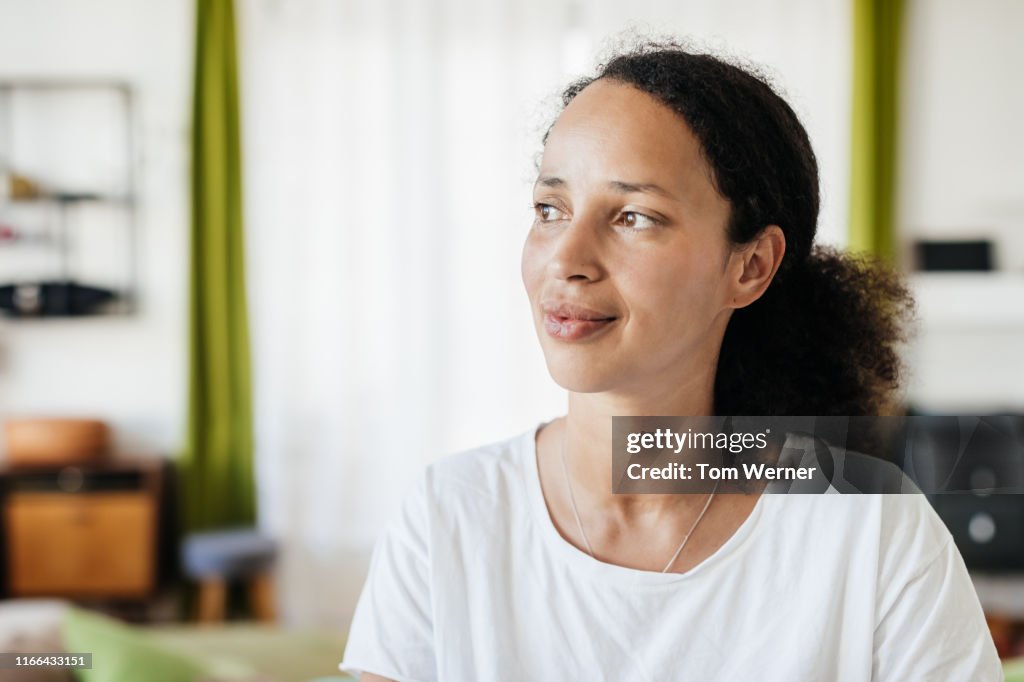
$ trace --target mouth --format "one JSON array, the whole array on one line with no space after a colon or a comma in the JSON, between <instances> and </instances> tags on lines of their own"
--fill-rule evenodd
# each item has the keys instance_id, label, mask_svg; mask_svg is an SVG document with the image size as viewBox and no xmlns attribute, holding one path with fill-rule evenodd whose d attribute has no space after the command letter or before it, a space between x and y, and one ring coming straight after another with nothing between
<instances>
[{"instance_id":1,"label":"mouth","mask_svg":"<svg viewBox=\"0 0 1024 682\"><path fill-rule=\"evenodd\" d=\"M544 313L544 327L549 336L564 341L576 341L591 337L600 332L612 326L619 318L614 315L582 306L563 302L543 305L542 309Z\"/></svg>"}]
</instances>

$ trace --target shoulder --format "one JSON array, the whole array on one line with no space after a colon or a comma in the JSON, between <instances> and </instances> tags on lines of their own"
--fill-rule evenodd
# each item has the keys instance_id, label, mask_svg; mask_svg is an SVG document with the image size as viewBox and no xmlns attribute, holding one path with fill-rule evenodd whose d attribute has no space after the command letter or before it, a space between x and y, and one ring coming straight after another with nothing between
<instances>
[{"instance_id":1,"label":"shoulder","mask_svg":"<svg viewBox=\"0 0 1024 682\"><path fill-rule=\"evenodd\" d=\"M409 553L424 559L430 554L430 547L443 539L462 542L472 538L478 539L481 532L494 529L497 522L515 516L525 509L527 464L532 448L532 439L536 429L481 446L447 455L422 468L405 490L400 506L386 523L379 542L383 545L401 546Z\"/></svg>"},{"instance_id":2,"label":"shoulder","mask_svg":"<svg viewBox=\"0 0 1024 682\"><path fill-rule=\"evenodd\" d=\"M508 468L517 466L530 448L530 440L535 435L536 426L527 431L486 444L446 455L428 465L425 472L427 477L438 480L461 481L472 481L481 476L490 479L497 475L509 473Z\"/></svg>"},{"instance_id":3,"label":"shoulder","mask_svg":"<svg viewBox=\"0 0 1024 682\"><path fill-rule=\"evenodd\" d=\"M802 509L806 506L822 512L816 516L823 522L823 532L832 533L845 527L848 538L856 537L877 547L879 578L883 584L909 578L932 562L944 551L953 546L951 534L927 498L898 465L872 456L831 446L804 434L794 434L787 441L786 457L803 465L813 465L823 478L809 492L824 492L805 496L804 504L790 505Z\"/></svg>"},{"instance_id":4,"label":"shoulder","mask_svg":"<svg viewBox=\"0 0 1024 682\"><path fill-rule=\"evenodd\" d=\"M439 487L462 486L483 491L493 490L511 477L520 477L524 461L532 447L532 440L536 427L525 432L483 445L444 456L426 467L424 474L428 487Z\"/></svg>"},{"instance_id":5,"label":"shoulder","mask_svg":"<svg viewBox=\"0 0 1024 682\"><path fill-rule=\"evenodd\" d=\"M510 500L523 497L531 457L534 451L535 426L524 432L483 445L444 456L428 465L423 471L419 481L420 491L427 499L427 504L437 511L470 505L506 503Z\"/></svg>"},{"instance_id":6,"label":"shoulder","mask_svg":"<svg viewBox=\"0 0 1024 682\"><path fill-rule=\"evenodd\" d=\"M898 583L912 579L936 561L943 552L957 552L950 532L924 494L889 494L876 496L880 499L880 533L879 576L881 584Z\"/></svg>"},{"instance_id":7,"label":"shoulder","mask_svg":"<svg viewBox=\"0 0 1024 682\"><path fill-rule=\"evenodd\" d=\"M912 567L929 563L952 542L951 534L932 506L928 498L908 475L898 465L880 458L851 450L829 446L828 451L832 461L830 487L846 496L868 498L878 524L880 563L880 575L884 578L891 574L897 561Z\"/></svg>"}]
</instances>

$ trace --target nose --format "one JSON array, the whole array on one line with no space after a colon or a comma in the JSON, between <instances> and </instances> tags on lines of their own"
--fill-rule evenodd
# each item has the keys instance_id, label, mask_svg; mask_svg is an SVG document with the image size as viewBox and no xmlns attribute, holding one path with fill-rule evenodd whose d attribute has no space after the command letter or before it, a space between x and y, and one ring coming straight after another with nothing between
<instances>
[{"instance_id":1,"label":"nose","mask_svg":"<svg viewBox=\"0 0 1024 682\"><path fill-rule=\"evenodd\" d=\"M548 266L550 275L562 280L596 281L602 278L604 270L601 263L600 250L601 235L596 219L585 214L577 214L557 236Z\"/></svg>"}]
</instances>

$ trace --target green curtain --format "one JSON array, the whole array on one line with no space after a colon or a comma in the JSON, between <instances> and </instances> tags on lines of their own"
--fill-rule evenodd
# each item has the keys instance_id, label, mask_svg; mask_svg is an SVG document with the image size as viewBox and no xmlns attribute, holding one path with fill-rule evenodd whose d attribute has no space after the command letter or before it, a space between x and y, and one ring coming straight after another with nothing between
<instances>
[{"instance_id":1,"label":"green curtain","mask_svg":"<svg viewBox=\"0 0 1024 682\"><path fill-rule=\"evenodd\" d=\"M244 262L239 106L233 0L197 0L197 10L192 137L192 174L188 430L182 469L182 489L185 528L190 530L254 522L255 512L250 365Z\"/></svg>"},{"instance_id":2,"label":"green curtain","mask_svg":"<svg viewBox=\"0 0 1024 682\"><path fill-rule=\"evenodd\" d=\"M894 217L896 186L896 163L901 33L905 0L852 0L854 12L852 146L849 240L851 250L865 251L891 261L895 259L897 242L894 229Z\"/></svg>"}]
</instances>

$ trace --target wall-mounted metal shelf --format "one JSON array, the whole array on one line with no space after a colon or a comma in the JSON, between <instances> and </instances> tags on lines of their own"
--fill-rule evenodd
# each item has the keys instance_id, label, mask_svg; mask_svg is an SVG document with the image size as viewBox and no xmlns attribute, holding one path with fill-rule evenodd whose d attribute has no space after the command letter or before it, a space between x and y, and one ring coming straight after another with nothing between
<instances>
[{"instance_id":1,"label":"wall-mounted metal shelf","mask_svg":"<svg viewBox=\"0 0 1024 682\"><path fill-rule=\"evenodd\" d=\"M135 96L131 86L121 81L29 78L0 80L0 313L16 318L91 315L123 315L135 312L138 287L138 228Z\"/></svg>"}]
</instances>

